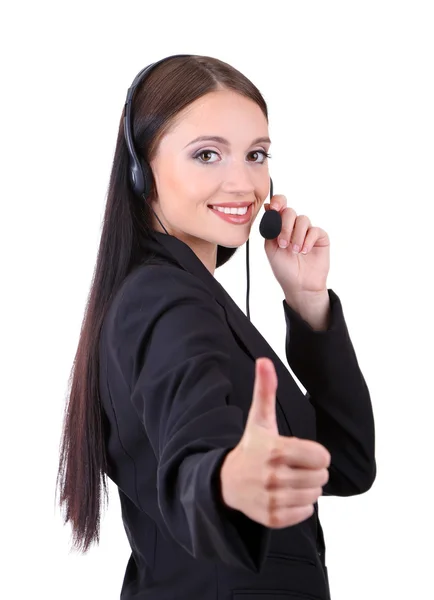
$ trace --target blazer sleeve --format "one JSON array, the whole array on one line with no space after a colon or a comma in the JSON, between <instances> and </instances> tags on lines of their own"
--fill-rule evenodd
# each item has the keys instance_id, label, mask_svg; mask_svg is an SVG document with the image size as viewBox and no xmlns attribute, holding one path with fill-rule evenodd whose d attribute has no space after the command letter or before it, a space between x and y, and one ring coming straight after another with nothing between
<instances>
[{"instance_id":1,"label":"blazer sleeve","mask_svg":"<svg viewBox=\"0 0 434 600\"><path fill-rule=\"evenodd\" d=\"M307 391L307 397L315 409L316 415L317 441L327 448L331 456L331 463L329 469L329 480L322 490L324 495L348 496L364 493L373 485L376 475L374 419L369 390L359 366L346 324L340 299L333 290L329 288L330 308L330 318L328 330L316 331L283 299L284 312L287 327L286 340L286 354L289 365Z\"/></svg>"},{"instance_id":2,"label":"blazer sleeve","mask_svg":"<svg viewBox=\"0 0 434 600\"><path fill-rule=\"evenodd\" d=\"M132 364L131 400L142 422L158 462L157 489L159 508L173 539L194 557L221 561L228 565L259 572L267 554L270 529L252 520L241 512L227 507L222 500L220 486L220 468L227 453L237 445L244 431L241 408L228 405L228 397L231 391L230 368L230 332L225 321L223 311L202 282L198 278L178 267L169 265L149 266L142 268L129 292L125 293L117 318L117 326Z\"/></svg>"}]
</instances>

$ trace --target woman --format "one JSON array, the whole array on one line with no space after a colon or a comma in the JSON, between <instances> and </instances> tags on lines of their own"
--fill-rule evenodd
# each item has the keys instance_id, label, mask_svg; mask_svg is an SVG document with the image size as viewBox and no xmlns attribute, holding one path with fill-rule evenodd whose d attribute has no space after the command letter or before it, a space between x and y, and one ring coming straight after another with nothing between
<instances>
[{"instance_id":1,"label":"woman","mask_svg":"<svg viewBox=\"0 0 434 600\"><path fill-rule=\"evenodd\" d=\"M286 197L277 194L265 208L282 214L282 230L278 238L265 241L265 250L273 272L282 289L288 363L309 393L305 396L279 358L214 277L215 269L226 262L248 239L251 227L269 193L268 111L260 92L245 76L227 64L211 57L178 55L159 62L135 90L132 115L132 141L128 136L127 120L120 124L96 269L74 366L59 466L61 502L66 508L65 522L72 522L75 545L85 552L93 541L99 542L101 481L107 494L106 475L118 486L125 529L132 549L120 598L203 599L330 598L317 499L322 494L346 496L367 492L375 479L374 424L370 397L347 330L339 297L325 285L329 267L329 242L327 233L287 206ZM142 169L152 179L149 192L137 197L138 173ZM130 181L133 146L142 164ZM228 207L236 205L240 214L228 216Z\"/></svg>"}]
</instances>

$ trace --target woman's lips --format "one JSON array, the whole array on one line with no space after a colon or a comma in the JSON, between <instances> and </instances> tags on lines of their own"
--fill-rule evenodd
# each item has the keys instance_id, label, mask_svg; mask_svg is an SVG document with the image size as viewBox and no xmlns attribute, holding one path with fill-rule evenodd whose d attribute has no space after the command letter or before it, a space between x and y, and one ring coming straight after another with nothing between
<instances>
[{"instance_id":1,"label":"woman's lips","mask_svg":"<svg viewBox=\"0 0 434 600\"><path fill-rule=\"evenodd\" d=\"M227 214L223 212L217 210L211 207L209 207L212 212L224 220L233 224L244 224L248 222L251 218L252 214L252 210L253 204L249 204L246 214L242 215L234 214Z\"/></svg>"}]
</instances>

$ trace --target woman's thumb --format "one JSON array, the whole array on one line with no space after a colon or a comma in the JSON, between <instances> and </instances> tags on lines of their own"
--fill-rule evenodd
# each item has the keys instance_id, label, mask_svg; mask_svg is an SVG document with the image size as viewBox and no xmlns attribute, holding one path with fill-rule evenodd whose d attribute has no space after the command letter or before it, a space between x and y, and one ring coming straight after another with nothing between
<instances>
[{"instance_id":1,"label":"woman's thumb","mask_svg":"<svg viewBox=\"0 0 434 600\"><path fill-rule=\"evenodd\" d=\"M267 358L258 358L255 364L255 378L252 402L248 418L247 426L254 424L273 431L278 434L276 415L276 393L278 381L277 376L273 362Z\"/></svg>"}]
</instances>

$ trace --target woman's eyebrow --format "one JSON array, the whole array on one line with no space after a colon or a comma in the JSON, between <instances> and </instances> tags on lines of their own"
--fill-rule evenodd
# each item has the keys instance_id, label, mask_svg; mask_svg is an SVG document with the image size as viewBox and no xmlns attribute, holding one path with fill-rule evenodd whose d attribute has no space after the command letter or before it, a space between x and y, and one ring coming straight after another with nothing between
<instances>
[{"instance_id":1,"label":"woman's eyebrow","mask_svg":"<svg viewBox=\"0 0 434 600\"><path fill-rule=\"evenodd\" d=\"M203 135L205 136L200 136L196 138L187 144L184 148L188 147L194 143L201 141L214 141L230 146L230 142L226 139L220 136L215 136ZM262 142L267 142L271 144L271 141L269 137L259 137L252 141L251 145Z\"/></svg>"}]
</instances>

